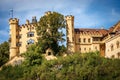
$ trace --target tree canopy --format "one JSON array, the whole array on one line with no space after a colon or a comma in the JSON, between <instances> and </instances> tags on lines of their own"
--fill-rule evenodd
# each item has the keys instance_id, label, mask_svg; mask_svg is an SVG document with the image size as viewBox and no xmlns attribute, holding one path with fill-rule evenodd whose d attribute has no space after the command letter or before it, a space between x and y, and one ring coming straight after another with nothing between
<instances>
[{"instance_id":1,"label":"tree canopy","mask_svg":"<svg viewBox=\"0 0 120 80\"><path fill-rule=\"evenodd\" d=\"M31 63L33 62L33 64L38 64L36 65L32 65L30 64L29 66L23 64L18 66L12 67L8 66L3 68L0 72L0 79L3 80L120 80L120 60L118 59L111 59L100 57L98 52L90 52L92 53L79 54L81 53L76 53L72 55L69 55L65 57L60 57L56 60L49 60L51 61L44 60L43 59L41 63L37 63L39 62L38 58L31 57L31 59L27 59L30 60L32 59ZM28 61L26 62L30 63Z\"/></svg>"},{"instance_id":2,"label":"tree canopy","mask_svg":"<svg viewBox=\"0 0 120 80\"><path fill-rule=\"evenodd\" d=\"M63 28L65 28L65 23L64 16L61 14L56 12L52 12L49 14L45 15L41 17L39 23L38 21L37 29L37 33L39 37L38 44L39 47L38 48L39 52L45 53L46 49L50 48L51 49L55 52L55 55L58 51L59 53L59 44L60 40L62 42L66 40L62 37L65 36L63 32L62 31Z\"/></svg>"},{"instance_id":3,"label":"tree canopy","mask_svg":"<svg viewBox=\"0 0 120 80\"><path fill-rule=\"evenodd\" d=\"M1 66L6 63L9 59L9 43L8 42L4 42L0 44L0 66Z\"/></svg>"}]
</instances>

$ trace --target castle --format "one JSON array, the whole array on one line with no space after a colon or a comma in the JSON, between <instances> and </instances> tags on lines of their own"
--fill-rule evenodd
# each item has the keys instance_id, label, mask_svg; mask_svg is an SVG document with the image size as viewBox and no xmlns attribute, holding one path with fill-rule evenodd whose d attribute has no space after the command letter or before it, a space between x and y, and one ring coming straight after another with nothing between
<instances>
[{"instance_id":1,"label":"castle","mask_svg":"<svg viewBox=\"0 0 120 80\"><path fill-rule=\"evenodd\" d=\"M100 54L105 57L111 58L119 58L120 56L120 22L119 22L115 25L109 29L95 29L79 28L81 29L74 28L74 16L70 15L65 17L66 22L66 26L67 48L69 53L76 52L80 52L82 53L94 51L100 51ZM31 24L28 19L27 21L26 19L26 24L20 25L19 24L19 20L17 18L13 18L9 19L10 31L10 59L12 59L16 56L18 56L25 52L29 46L30 44L34 44L36 43L38 38L35 25L36 24L33 24L37 22L36 17L33 17L32 20ZM49 11L44 14L46 15L51 14L51 12Z\"/></svg>"}]
</instances>

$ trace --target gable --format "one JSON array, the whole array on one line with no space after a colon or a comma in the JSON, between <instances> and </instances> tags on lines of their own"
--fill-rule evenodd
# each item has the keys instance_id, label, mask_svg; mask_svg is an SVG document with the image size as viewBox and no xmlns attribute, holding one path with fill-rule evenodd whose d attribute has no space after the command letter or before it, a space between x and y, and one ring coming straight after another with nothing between
<instances>
[{"instance_id":1,"label":"gable","mask_svg":"<svg viewBox=\"0 0 120 80\"><path fill-rule=\"evenodd\" d=\"M120 31L120 20L119 22L109 29L109 32L116 32Z\"/></svg>"}]
</instances>

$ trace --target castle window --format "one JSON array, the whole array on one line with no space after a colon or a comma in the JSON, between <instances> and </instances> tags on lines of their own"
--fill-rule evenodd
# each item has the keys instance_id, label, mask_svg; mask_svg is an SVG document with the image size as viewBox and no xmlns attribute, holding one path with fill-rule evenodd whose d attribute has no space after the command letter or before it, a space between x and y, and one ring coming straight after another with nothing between
<instances>
[{"instance_id":1,"label":"castle window","mask_svg":"<svg viewBox=\"0 0 120 80\"><path fill-rule=\"evenodd\" d=\"M117 47L118 49L120 45L120 44L118 40L116 43Z\"/></svg>"},{"instance_id":2,"label":"castle window","mask_svg":"<svg viewBox=\"0 0 120 80\"><path fill-rule=\"evenodd\" d=\"M86 48L83 49L86 51Z\"/></svg>"},{"instance_id":3,"label":"castle window","mask_svg":"<svg viewBox=\"0 0 120 80\"><path fill-rule=\"evenodd\" d=\"M72 37L73 42L74 41L74 37Z\"/></svg>"},{"instance_id":4,"label":"castle window","mask_svg":"<svg viewBox=\"0 0 120 80\"><path fill-rule=\"evenodd\" d=\"M112 54L111 58L115 58L114 54L113 56Z\"/></svg>"},{"instance_id":5,"label":"castle window","mask_svg":"<svg viewBox=\"0 0 120 80\"><path fill-rule=\"evenodd\" d=\"M21 38L22 34L18 35L17 34L16 38L19 39Z\"/></svg>"},{"instance_id":6,"label":"castle window","mask_svg":"<svg viewBox=\"0 0 120 80\"><path fill-rule=\"evenodd\" d=\"M67 37L67 41L69 42L69 37Z\"/></svg>"},{"instance_id":7,"label":"castle window","mask_svg":"<svg viewBox=\"0 0 120 80\"><path fill-rule=\"evenodd\" d=\"M81 48L78 49L81 51Z\"/></svg>"},{"instance_id":8,"label":"castle window","mask_svg":"<svg viewBox=\"0 0 120 80\"><path fill-rule=\"evenodd\" d=\"M27 35L27 37L33 37L34 36L34 32L28 32Z\"/></svg>"},{"instance_id":9,"label":"castle window","mask_svg":"<svg viewBox=\"0 0 120 80\"><path fill-rule=\"evenodd\" d=\"M95 48L97 51L97 46Z\"/></svg>"},{"instance_id":10,"label":"castle window","mask_svg":"<svg viewBox=\"0 0 120 80\"><path fill-rule=\"evenodd\" d=\"M30 44L34 44L34 40L33 39L29 39L27 42L28 46Z\"/></svg>"},{"instance_id":11,"label":"castle window","mask_svg":"<svg viewBox=\"0 0 120 80\"><path fill-rule=\"evenodd\" d=\"M19 42L15 44L17 45L15 46L20 47L22 45L21 42Z\"/></svg>"},{"instance_id":12,"label":"castle window","mask_svg":"<svg viewBox=\"0 0 120 80\"><path fill-rule=\"evenodd\" d=\"M119 59L120 57L120 52L117 53L118 57Z\"/></svg>"},{"instance_id":13,"label":"castle window","mask_svg":"<svg viewBox=\"0 0 120 80\"><path fill-rule=\"evenodd\" d=\"M98 41L101 40L97 37L94 37L93 40L94 41Z\"/></svg>"},{"instance_id":14,"label":"castle window","mask_svg":"<svg viewBox=\"0 0 120 80\"><path fill-rule=\"evenodd\" d=\"M91 51L91 48L89 48L89 51Z\"/></svg>"},{"instance_id":15,"label":"castle window","mask_svg":"<svg viewBox=\"0 0 120 80\"><path fill-rule=\"evenodd\" d=\"M84 44L86 42L86 38L84 38L83 40Z\"/></svg>"},{"instance_id":16,"label":"castle window","mask_svg":"<svg viewBox=\"0 0 120 80\"><path fill-rule=\"evenodd\" d=\"M78 42L81 42L81 38L80 39L79 37Z\"/></svg>"},{"instance_id":17,"label":"castle window","mask_svg":"<svg viewBox=\"0 0 120 80\"><path fill-rule=\"evenodd\" d=\"M113 44L109 47L111 47L111 51L113 51L114 47Z\"/></svg>"},{"instance_id":18,"label":"castle window","mask_svg":"<svg viewBox=\"0 0 120 80\"><path fill-rule=\"evenodd\" d=\"M90 42L90 37L88 40L89 44Z\"/></svg>"}]
</instances>

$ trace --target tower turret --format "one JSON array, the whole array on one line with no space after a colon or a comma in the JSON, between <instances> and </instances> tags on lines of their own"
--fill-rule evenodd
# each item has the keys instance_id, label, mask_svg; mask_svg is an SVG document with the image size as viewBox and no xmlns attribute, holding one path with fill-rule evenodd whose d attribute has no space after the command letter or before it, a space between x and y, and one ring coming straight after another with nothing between
<instances>
[{"instance_id":1,"label":"tower turret","mask_svg":"<svg viewBox=\"0 0 120 80\"><path fill-rule=\"evenodd\" d=\"M74 16L70 15L69 15L65 17L66 21L66 26L67 24L66 28L67 26L66 31L67 29L66 33L67 31L67 48L70 53L75 52L75 43L74 39L75 41L74 36Z\"/></svg>"},{"instance_id":2,"label":"tower turret","mask_svg":"<svg viewBox=\"0 0 120 80\"><path fill-rule=\"evenodd\" d=\"M18 28L19 30L18 23L19 25L19 20L16 18L13 18L9 19L10 33L10 59L11 59L18 55L19 48L17 46L18 41L17 37L19 33L19 32Z\"/></svg>"},{"instance_id":3,"label":"tower turret","mask_svg":"<svg viewBox=\"0 0 120 80\"><path fill-rule=\"evenodd\" d=\"M32 23L37 23L37 20L35 15L33 18L32 16Z\"/></svg>"}]
</instances>

